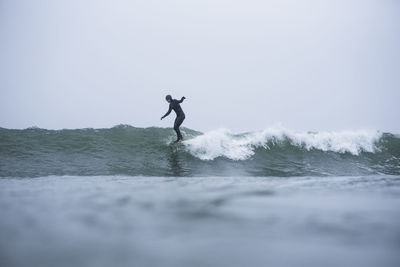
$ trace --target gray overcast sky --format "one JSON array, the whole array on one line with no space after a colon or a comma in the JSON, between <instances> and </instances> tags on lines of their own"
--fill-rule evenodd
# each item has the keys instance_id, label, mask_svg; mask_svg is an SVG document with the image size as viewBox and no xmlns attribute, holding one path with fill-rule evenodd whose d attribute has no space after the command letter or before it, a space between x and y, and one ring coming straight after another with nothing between
<instances>
[{"instance_id":1,"label":"gray overcast sky","mask_svg":"<svg viewBox=\"0 0 400 267\"><path fill-rule=\"evenodd\" d=\"M187 96L183 106L187 118L183 126L203 131L224 127L237 131L258 130L280 123L288 128L298 130L376 129L400 133L400 1L392 0L329 1L305 0L281 1L186 0L176 1L68 0L62 1L0 0L0 127L23 128L34 126L46 128L110 127L121 123L141 127L155 126L171 127L174 115L162 121L158 120L169 108L163 97L169 92L176 98Z\"/></svg>"}]
</instances>

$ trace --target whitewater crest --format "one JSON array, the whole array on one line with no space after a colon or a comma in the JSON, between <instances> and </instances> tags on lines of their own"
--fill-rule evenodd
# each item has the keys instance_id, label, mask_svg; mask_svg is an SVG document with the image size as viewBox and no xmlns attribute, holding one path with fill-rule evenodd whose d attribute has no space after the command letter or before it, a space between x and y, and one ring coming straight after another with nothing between
<instances>
[{"instance_id":1,"label":"whitewater crest","mask_svg":"<svg viewBox=\"0 0 400 267\"><path fill-rule=\"evenodd\" d=\"M255 149L262 148L269 150L273 146L277 146L286 144L300 149L304 149L308 151L313 150L330 151L340 153L350 153L354 155L358 155L362 152L375 152L379 151L375 144L381 138L382 133L378 131L373 131L361 130L357 131L307 132L296 132L281 127L277 127L254 132L238 134L234 134L230 130L222 128L208 132L191 139L184 142L186 150L194 156L203 160L212 160L219 157L225 157L234 160L244 160L248 159L255 154Z\"/></svg>"}]
</instances>

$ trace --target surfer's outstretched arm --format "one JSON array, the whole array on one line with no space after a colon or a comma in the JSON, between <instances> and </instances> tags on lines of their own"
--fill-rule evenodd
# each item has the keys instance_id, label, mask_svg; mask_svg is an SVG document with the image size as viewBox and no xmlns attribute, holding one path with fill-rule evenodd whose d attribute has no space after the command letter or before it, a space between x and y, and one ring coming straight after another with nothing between
<instances>
[{"instance_id":1,"label":"surfer's outstretched arm","mask_svg":"<svg viewBox=\"0 0 400 267\"><path fill-rule=\"evenodd\" d=\"M172 106L170 103L169 108L169 109L165 115L161 117L161 120L170 114L172 110Z\"/></svg>"},{"instance_id":2,"label":"surfer's outstretched arm","mask_svg":"<svg viewBox=\"0 0 400 267\"><path fill-rule=\"evenodd\" d=\"M184 99L187 99L183 96L179 102L178 100L178 103L182 103Z\"/></svg>"}]
</instances>

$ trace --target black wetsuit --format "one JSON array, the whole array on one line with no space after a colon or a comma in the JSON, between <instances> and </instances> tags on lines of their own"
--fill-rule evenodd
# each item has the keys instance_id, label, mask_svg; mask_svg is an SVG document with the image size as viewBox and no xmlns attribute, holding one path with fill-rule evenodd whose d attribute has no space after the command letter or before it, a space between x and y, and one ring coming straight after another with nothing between
<instances>
[{"instance_id":1,"label":"black wetsuit","mask_svg":"<svg viewBox=\"0 0 400 267\"><path fill-rule=\"evenodd\" d=\"M162 117L162 119L169 115L170 114L172 110L174 110L177 116L174 123L174 129L177 135L177 141L182 140L183 140L179 127L183 122L185 118L185 115L180 105L180 103L182 103L185 98L183 96L180 101L175 99L171 100L169 107L169 109L166 114Z\"/></svg>"}]
</instances>

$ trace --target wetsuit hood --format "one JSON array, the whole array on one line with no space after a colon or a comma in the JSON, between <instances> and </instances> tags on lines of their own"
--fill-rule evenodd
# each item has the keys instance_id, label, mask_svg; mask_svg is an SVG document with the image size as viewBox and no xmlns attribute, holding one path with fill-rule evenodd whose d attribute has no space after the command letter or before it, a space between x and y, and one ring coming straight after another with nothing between
<instances>
[{"instance_id":1,"label":"wetsuit hood","mask_svg":"<svg viewBox=\"0 0 400 267\"><path fill-rule=\"evenodd\" d=\"M172 96L171 95L168 95L164 98L168 101L169 100L172 100Z\"/></svg>"}]
</instances>

